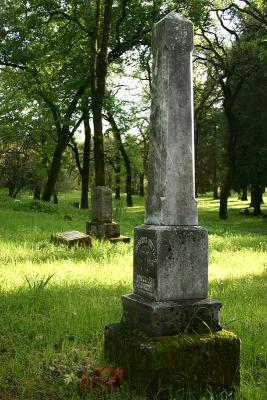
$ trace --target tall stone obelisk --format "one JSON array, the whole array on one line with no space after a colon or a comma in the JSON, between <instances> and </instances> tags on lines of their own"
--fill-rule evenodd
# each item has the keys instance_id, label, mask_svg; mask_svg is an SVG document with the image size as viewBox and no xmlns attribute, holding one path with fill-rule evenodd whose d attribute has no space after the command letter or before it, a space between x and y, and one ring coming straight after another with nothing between
<instances>
[{"instance_id":1,"label":"tall stone obelisk","mask_svg":"<svg viewBox=\"0 0 267 400\"><path fill-rule=\"evenodd\" d=\"M221 304L208 298L208 249L207 230L198 226L197 207L194 190L194 153L193 120L192 69L193 26L190 21L176 13L172 12L154 26L152 42L153 62L150 146L148 176L148 193L145 212L145 224L135 228L134 251L134 294L123 296L123 322L132 327L141 329L151 335L166 335L188 331L200 331L208 329L219 330L218 314Z\"/></svg>"},{"instance_id":2,"label":"tall stone obelisk","mask_svg":"<svg viewBox=\"0 0 267 400\"><path fill-rule=\"evenodd\" d=\"M122 297L123 312L121 324L110 325L106 327L105 342L107 355L116 354L116 360L127 366L137 383L145 376L144 385L147 379L157 380L157 384L170 384L178 388L200 391L207 385L220 383L222 387L233 387L239 366L239 340L232 333L226 339L219 322L220 302L208 298L208 235L206 229L198 226L197 207L194 192L194 153L192 75L193 24L175 12L171 12L155 25L152 36L152 51L153 57L151 123L148 178L148 193L145 212L145 223L135 228L134 241L133 293ZM229 364L223 352L230 350L234 355L234 361ZM187 334L193 334L193 341L196 345L195 350L186 341ZM207 374L195 385L195 375L203 375L201 371L207 367ZM200 335L206 335L207 350ZM218 382L214 372L221 374ZM218 366L214 365L214 360L220 359ZM147 335L149 339L140 339L143 335ZM187 357L192 358L186 367ZM171 375L176 367L176 376ZM184 356L184 363L179 363ZM221 340L223 344L216 347ZM146 372L150 368L153 372Z\"/></svg>"}]
</instances>

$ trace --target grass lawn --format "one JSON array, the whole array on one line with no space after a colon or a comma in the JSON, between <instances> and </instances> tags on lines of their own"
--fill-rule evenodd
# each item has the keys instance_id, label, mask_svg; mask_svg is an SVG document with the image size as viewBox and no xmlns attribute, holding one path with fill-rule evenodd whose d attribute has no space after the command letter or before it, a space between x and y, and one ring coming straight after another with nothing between
<instances>
[{"instance_id":1,"label":"grass lawn","mask_svg":"<svg viewBox=\"0 0 267 400\"><path fill-rule=\"evenodd\" d=\"M105 397L90 390L81 393L79 383L82 369L106 364L103 358L103 328L105 324L119 321L121 314L121 295L132 291L132 243L115 245L94 241L92 248L73 248L69 250L62 245L56 246L49 241L52 233L69 230L85 231L85 223L89 218L87 210L79 210L72 206L73 201L79 201L79 192L59 196L59 206L50 205L42 206L37 202L33 202L25 195L19 203L7 198L6 192L0 191L0 399L7 400L24 399L22 400L99 399ZM209 296L223 302L221 320L223 327L236 333L242 339L241 360L241 389L235 398L239 400L263 400L267 398L267 363L266 348L267 292L266 288L267 266L267 219L240 215L238 210L248 204L237 200L234 195L230 201L230 217L226 222L218 219L218 202L206 197L199 197L199 224L209 229ZM126 209L123 202L114 203L114 219L121 224L121 233L132 237L134 226L143 223L143 199L134 197L134 207ZM106 399L146 399L134 393L124 384L121 391L107 394ZM63 219L66 214L71 216L72 220ZM204 399L214 399L210 394ZM49 281L45 286L45 280L50 277Z\"/></svg>"}]
</instances>

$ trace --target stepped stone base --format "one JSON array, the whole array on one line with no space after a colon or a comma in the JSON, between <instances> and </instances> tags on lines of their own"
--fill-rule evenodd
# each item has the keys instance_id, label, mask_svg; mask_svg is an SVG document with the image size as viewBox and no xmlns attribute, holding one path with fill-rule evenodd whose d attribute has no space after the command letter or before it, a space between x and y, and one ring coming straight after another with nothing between
<instances>
[{"instance_id":1,"label":"stepped stone base","mask_svg":"<svg viewBox=\"0 0 267 400\"><path fill-rule=\"evenodd\" d=\"M66 231L68 232L63 232L51 235L51 240L55 243L62 243L66 244L70 247L74 245L90 246L92 245L90 236L84 233L77 231Z\"/></svg>"},{"instance_id":2,"label":"stepped stone base","mask_svg":"<svg viewBox=\"0 0 267 400\"><path fill-rule=\"evenodd\" d=\"M225 331L201 335L193 334L188 334L176 336L163 336L151 338L136 330L131 330L122 324L111 324L105 327L105 355L109 361L118 365L124 369L126 378L133 387L138 391L147 393L149 399L170 399L170 391L184 395L189 393L199 395L207 390L211 390L215 393L222 391L230 392L239 386L240 344L239 338L231 332Z\"/></svg>"},{"instance_id":3,"label":"stepped stone base","mask_svg":"<svg viewBox=\"0 0 267 400\"><path fill-rule=\"evenodd\" d=\"M116 238L120 237L120 228L119 224L112 222L89 222L89 220L86 224L86 234L94 236L98 238Z\"/></svg>"},{"instance_id":4,"label":"stepped stone base","mask_svg":"<svg viewBox=\"0 0 267 400\"><path fill-rule=\"evenodd\" d=\"M135 294L122 295L123 314L121 322L133 329L139 329L151 336L174 335L185 333L206 333L218 331L222 329L219 322L219 313L222 303L209 298L201 300L188 300L156 302Z\"/></svg>"}]
</instances>

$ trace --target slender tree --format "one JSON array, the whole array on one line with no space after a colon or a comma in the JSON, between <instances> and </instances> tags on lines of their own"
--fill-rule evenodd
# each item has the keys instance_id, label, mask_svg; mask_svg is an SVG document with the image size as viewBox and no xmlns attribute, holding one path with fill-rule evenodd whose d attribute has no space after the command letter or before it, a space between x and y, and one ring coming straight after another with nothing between
<instances>
[{"instance_id":1,"label":"slender tree","mask_svg":"<svg viewBox=\"0 0 267 400\"><path fill-rule=\"evenodd\" d=\"M132 195L132 179L131 162L128 156L123 143L120 130L111 111L107 111L106 119L110 124L116 138L118 148L119 148L122 158L124 162L126 173L126 190L127 204L128 208L133 206Z\"/></svg>"},{"instance_id":2,"label":"slender tree","mask_svg":"<svg viewBox=\"0 0 267 400\"><path fill-rule=\"evenodd\" d=\"M256 48L258 43L255 39L255 32L248 32L237 24L238 16L234 15L236 19L231 27L227 26L226 20L229 15L227 11L213 10L218 22L226 34L221 35L212 22L210 22L210 28L202 27L200 35L201 42L197 46L199 50L198 58L206 61L212 66L223 95L223 107L228 126L226 170L225 177L221 188L219 216L225 220L228 216L227 205L230 192L234 185L236 170L236 149L238 137L240 133L239 121L238 116L235 111L235 106L239 95L244 84L255 70L255 65L250 63L252 48Z\"/></svg>"}]
</instances>

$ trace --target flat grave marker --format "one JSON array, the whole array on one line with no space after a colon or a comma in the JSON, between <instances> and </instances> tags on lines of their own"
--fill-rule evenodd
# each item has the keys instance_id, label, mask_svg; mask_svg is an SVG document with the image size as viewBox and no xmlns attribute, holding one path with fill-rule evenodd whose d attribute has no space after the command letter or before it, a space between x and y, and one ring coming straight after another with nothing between
<instances>
[{"instance_id":1,"label":"flat grave marker","mask_svg":"<svg viewBox=\"0 0 267 400\"><path fill-rule=\"evenodd\" d=\"M73 231L69 231L57 233L52 235L51 238L52 242L60 244L61 243L66 244L70 247L75 245L84 246L91 246L92 244L90 236L84 233L78 231L72 230Z\"/></svg>"}]
</instances>

